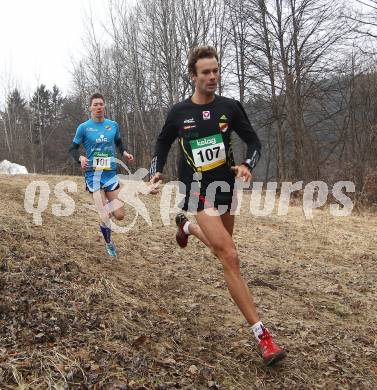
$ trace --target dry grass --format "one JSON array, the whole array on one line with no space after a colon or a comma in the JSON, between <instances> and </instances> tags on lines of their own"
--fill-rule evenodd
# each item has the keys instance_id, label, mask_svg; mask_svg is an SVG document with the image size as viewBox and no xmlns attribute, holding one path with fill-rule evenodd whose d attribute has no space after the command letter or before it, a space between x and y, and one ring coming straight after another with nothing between
<instances>
[{"instance_id":1,"label":"dry grass","mask_svg":"<svg viewBox=\"0 0 377 390\"><path fill-rule=\"evenodd\" d=\"M56 176L0 177L2 204L0 211L0 389L66 389L70 388L119 389L375 389L377 385L377 331L376 290L377 234L376 215L365 213L346 218L332 218L326 209L316 212L313 222L304 220L300 207L292 207L288 216L252 217L245 208L237 221L235 235L242 262L242 272L254 294L265 323L288 350L288 357L277 368L264 368L249 329L229 297L218 262L203 245L191 239L187 250L181 250L175 245L173 225L163 226L158 213L159 197L143 196L153 220L153 228L148 227L141 217L130 233L114 235L120 255L116 262L105 256L102 241L98 241L97 216L83 206L91 200L84 190L81 178L64 177L78 182L79 192L72 195L77 205L75 213L69 217L54 217L50 207L56 201L52 186L64 178ZM43 226L35 226L23 207L25 187L35 178L49 181L52 192L48 208L43 214ZM134 218L134 211L127 206L126 224Z\"/></svg>"}]
</instances>

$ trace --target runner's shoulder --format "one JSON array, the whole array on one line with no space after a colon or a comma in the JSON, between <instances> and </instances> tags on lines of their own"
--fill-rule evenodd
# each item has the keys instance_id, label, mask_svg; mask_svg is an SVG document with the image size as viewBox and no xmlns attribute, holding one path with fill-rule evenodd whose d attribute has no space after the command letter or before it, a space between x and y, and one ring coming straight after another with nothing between
<instances>
[{"instance_id":1,"label":"runner's shoulder","mask_svg":"<svg viewBox=\"0 0 377 390\"><path fill-rule=\"evenodd\" d=\"M84 130L89 127L91 123L91 119L86 120L88 121L82 122L83 123L79 124L78 129L80 129Z\"/></svg>"},{"instance_id":2,"label":"runner's shoulder","mask_svg":"<svg viewBox=\"0 0 377 390\"><path fill-rule=\"evenodd\" d=\"M228 105L231 107L236 107L240 105L240 102L237 100L236 99L223 96L216 95L216 100L217 98L218 103Z\"/></svg>"},{"instance_id":3,"label":"runner's shoulder","mask_svg":"<svg viewBox=\"0 0 377 390\"><path fill-rule=\"evenodd\" d=\"M189 98L182 101L176 103L172 105L169 111L169 114L177 113L183 110L187 109L187 107L191 106L190 100Z\"/></svg>"},{"instance_id":4,"label":"runner's shoulder","mask_svg":"<svg viewBox=\"0 0 377 390\"><path fill-rule=\"evenodd\" d=\"M195 105L194 106L190 98L188 98L184 100L174 104L170 109L168 113L169 116L173 115L174 116L182 112L187 112L185 111L189 108L196 108L199 110L203 109L199 106ZM241 105L239 101L235 99L226 97L224 96L216 95L216 100L215 105L219 105L223 107L228 107L232 110L239 110L240 105Z\"/></svg>"},{"instance_id":5,"label":"runner's shoulder","mask_svg":"<svg viewBox=\"0 0 377 390\"><path fill-rule=\"evenodd\" d=\"M105 118L104 121L104 125L107 126L115 127L119 127L118 123L115 121L111 120L107 118Z\"/></svg>"}]
</instances>

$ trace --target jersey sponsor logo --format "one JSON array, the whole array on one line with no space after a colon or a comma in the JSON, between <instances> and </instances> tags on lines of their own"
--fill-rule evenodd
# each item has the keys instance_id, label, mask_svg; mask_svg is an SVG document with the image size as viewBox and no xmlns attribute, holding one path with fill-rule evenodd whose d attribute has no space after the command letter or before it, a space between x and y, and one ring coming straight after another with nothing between
<instances>
[{"instance_id":1,"label":"jersey sponsor logo","mask_svg":"<svg viewBox=\"0 0 377 390\"><path fill-rule=\"evenodd\" d=\"M217 142L215 137L213 138L205 138L201 140L196 140L196 142L197 146L201 146L212 145L216 144L216 142Z\"/></svg>"},{"instance_id":2,"label":"jersey sponsor logo","mask_svg":"<svg viewBox=\"0 0 377 390\"><path fill-rule=\"evenodd\" d=\"M219 123L220 131L224 133L228 130L228 124L226 123Z\"/></svg>"},{"instance_id":3,"label":"jersey sponsor logo","mask_svg":"<svg viewBox=\"0 0 377 390\"><path fill-rule=\"evenodd\" d=\"M204 111L202 112L203 116L203 120L210 120L210 111Z\"/></svg>"},{"instance_id":4,"label":"jersey sponsor logo","mask_svg":"<svg viewBox=\"0 0 377 390\"><path fill-rule=\"evenodd\" d=\"M96 139L96 143L99 143L108 142L108 140L102 133L99 138Z\"/></svg>"},{"instance_id":5,"label":"jersey sponsor logo","mask_svg":"<svg viewBox=\"0 0 377 390\"><path fill-rule=\"evenodd\" d=\"M184 130L189 130L197 127L195 126L197 125L187 125L189 126L184 126Z\"/></svg>"},{"instance_id":6,"label":"jersey sponsor logo","mask_svg":"<svg viewBox=\"0 0 377 390\"><path fill-rule=\"evenodd\" d=\"M221 132L225 133L228 129L229 125L228 124L228 119L224 113L219 120L219 128Z\"/></svg>"},{"instance_id":7,"label":"jersey sponsor logo","mask_svg":"<svg viewBox=\"0 0 377 390\"><path fill-rule=\"evenodd\" d=\"M194 118L189 118L191 119L185 119L183 123L186 124L191 124L195 123L195 122Z\"/></svg>"},{"instance_id":8,"label":"jersey sponsor logo","mask_svg":"<svg viewBox=\"0 0 377 390\"><path fill-rule=\"evenodd\" d=\"M89 132L96 132L97 130L97 129L89 127L90 128L85 129Z\"/></svg>"},{"instance_id":9,"label":"jersey sponsor logo","mask_svg":"<svg viewBox=\"0 0 377 390\"><path fill-rule=\"evenodd\" d=\"M110 125L106 125L105 128L107 130L111 130L112 126Z\"/></svg>"}]
</instances>

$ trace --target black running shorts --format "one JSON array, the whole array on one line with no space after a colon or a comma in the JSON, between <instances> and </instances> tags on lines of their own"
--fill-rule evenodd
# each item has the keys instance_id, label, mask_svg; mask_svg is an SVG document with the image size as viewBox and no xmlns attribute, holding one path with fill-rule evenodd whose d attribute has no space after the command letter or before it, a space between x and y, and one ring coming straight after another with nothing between
<instances>
[{"instance_id":1,"label":"black running shorts","mask_svg":"<svg viewBox=\"0 0 377 390\"><path fill-rule=\"evenodd\" d=\"M234 190L234 186L231 186L229 192L219 187L215 188L196 188L192 186L190 191L186 192L185 197L178 206L180 208L184 211L195 213L210 208L214 208L219 211L220 215L226 212L236 211L237 206L237 194Z\"/></svg>"}]
</instances>

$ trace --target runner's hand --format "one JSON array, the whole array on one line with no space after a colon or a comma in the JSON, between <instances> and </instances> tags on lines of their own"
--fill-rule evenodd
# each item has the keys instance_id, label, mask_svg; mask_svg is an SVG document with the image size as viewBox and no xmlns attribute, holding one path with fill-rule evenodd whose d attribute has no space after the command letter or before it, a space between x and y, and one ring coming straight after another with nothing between
<instances>
[{"instance_id":1,"label":"runner's hand","mask_svg":"<svg viewBox=\"0 0 377 390\"><path fill-rule=\"evenodd\" d=\"M159 172L158 172L150 179L149 186L151 195L152 194L157 194L159 191L159 187L162 181L162 174Z\"/></svg>"},{"instance_id":2,"label":"runner's hand","mask_svg":"<svg viewBox=\"0 0 377 390\"><path fill-rule=\"evenodd\" d=\"M83 169L87 168L88 164L88 159L84 156L80 156L79 159L81 166L82 170Z\"/></svg>"},{"instance_id":3,"label":"runner's hand","mask_svg":"<svg viewBox=\"0 0 377 390\"><path fill-rule=\"evenodd\" d=\"M125 150L123 154L123 155L127 163L128 162L133 162L134 160L134 159L133 155L128 153Z\"/></svg>"},{"instance_id":4,"label":"runner's hand","mask_svg":"<svg viewBox=\"0 0 377 390\"><path fill-rule=\"evenodd\" d=\"M231 167L231 169L235 174L237 178L242 178L244 182L250 182L252 178L252 174L249 169L249 168L244 165L240 164L242 165L238 165Z\"/></svg>"}]
</instances>

